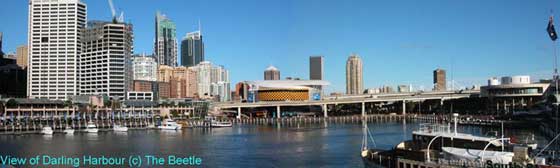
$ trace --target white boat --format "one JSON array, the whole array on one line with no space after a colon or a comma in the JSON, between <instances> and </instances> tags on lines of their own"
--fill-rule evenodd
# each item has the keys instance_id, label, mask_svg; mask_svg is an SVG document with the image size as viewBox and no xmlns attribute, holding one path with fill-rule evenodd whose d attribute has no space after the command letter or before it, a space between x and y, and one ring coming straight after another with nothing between
<instances>
[{"instance_id":1,"label":"white boat","mask_svg":"<svg viewBox=\"0 0 560 168\"><path fill-rule=\"evenodd\" d=\"M116 125L113 126L113 131L118 132L126 132L128 131L128 127L124 126Z\"/></svg>"},{"instance_id":2,"label":"white boat","mask_svg":"<svg viewBox=\"0 0 560 168\"><path fill-rule=\"evenodd\" d=\"M63 132L63 133L68 134L74 134L74 129L70 127L66 127L64 131Z\"/></svg>"},{"instance_id":3,"label":"white boat","mask_svg":"<svg viewBox=\"0 0 560 168\"><path fill-rule=\"evenodd\" d=\"M158 128L164 130L179 130L183 127L181 125L177 124L174 120L170 119L164 119L162 123Z\"/></svg>"},{"instance_id":4,"label":"white boat","mask_svg":"<svg viewBox=\"0 0 560 168\"><path fill-rule=\"evenodd\" d=\"M209 122L210 122L211 127L232 127L232 123L230 122L224 121L220 121L216 120L216 118L211 116L207 116L209 117L206 117L206 121Z\"/></svg>"},{"instance_id":5,"label":"white boat","mask_svg":"<svg viewBox=\"0 0 560 168\"><path fill-rule=\"evenodd\" d=\"M227 121L220 121L212 120L211 122L211 126L214 127L232 127L232 123Z\"/></svg>"},{"instance_id":6,"label":"white boat","mask_svg":"<svg viewBox=\"0 0 560 168\"><path fill-rule=\"evenodd\" d=\"M97 127L93 122L89 121L86 126L85 132L90 133L96 133L98 132L98 128Z\"/></svg>"},{"instance_id":7,"label":"white boat","mask_svg":"<svg viewBox=\"0 0 560 168\"><path fill-rule=\"evenodd\" d=\"M54 132L52 128L53 127L46 126L45 128L44 126L40 132L41 134L48 135L52 135Z\"/></svg>"},{"instance_id":8,"label":"white boat","mask_svg":"<svg viewBox=\"0 0 560 168\"><path fill-rule=\"evenodd\" d=\"M469 149L449 147L442 147L442 151L444 154L446 158L451 160L453 159L473 161L480 160L483 162L492 161L492 163L507 164L508 164L512 162L514 154L513 152L491 151L486 151L474 149Z\"/></svg>"}]
</instances>

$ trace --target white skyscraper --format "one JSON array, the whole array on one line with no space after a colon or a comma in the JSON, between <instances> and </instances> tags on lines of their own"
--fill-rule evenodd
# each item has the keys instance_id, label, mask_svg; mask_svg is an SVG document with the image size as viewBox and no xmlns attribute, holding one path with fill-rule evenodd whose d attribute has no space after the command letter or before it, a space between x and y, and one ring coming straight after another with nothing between
<instances>
[{"instance_id":1,"label":"white skyscraper","mask_svg":"<svg viewBox=\"0 0 560 168\"><path fill-rule=\"evenodd\" d=\"M132 89L132 78L131 55L133 48L133 40L132 25L123 23L117 23L101 21L88 22L88 26L82 39L84 43L84 48L80 58L80 94L93 95L103 94L108 96L112 99L122 99L126 98L126 93Z\"/></svg>"},{"instance_id":2,"label":"white skyscraper","mask_svg":"<svg viewBox=\"0 0 560 168\"><path fill-rule=\"evenodd\" d=\"M145 55L141 56L134 56L132 59L134 78L134 80L155 81L157 81L158 66L156 61L154 57L150 56L146 56Z\"/></svg>"},{"instance_id":3,"label":"white skyscraper","mask_svg":"<svg viewBox=\"0 0 560 168\"><path fill-rule=\"evenodd\" d=\"M213 97L218 97L220 101L229 101L231 98L230 84L229 75L229 71L222 66L213 66L209 61L204 61L199 63L199 64L195 66L190 68L194 69L197 73L197 78L198 92L199 96L208 98Z\"/></svg>"},{"instance_id":4,"label":"white skyscraper","mask_svg":"<svg viewBox=\"0 0 560 168\"><path fill-rule=\"evenodd\" d=\"M85 27L86 19L86 4L76 0L29 0L28 27L28 45L29 49L27 94L31 98L65 99L69 96L79 94L79 89L78 60L82 50L81 37L82 35L81 30Z\"/></svg>"}]
</instances>

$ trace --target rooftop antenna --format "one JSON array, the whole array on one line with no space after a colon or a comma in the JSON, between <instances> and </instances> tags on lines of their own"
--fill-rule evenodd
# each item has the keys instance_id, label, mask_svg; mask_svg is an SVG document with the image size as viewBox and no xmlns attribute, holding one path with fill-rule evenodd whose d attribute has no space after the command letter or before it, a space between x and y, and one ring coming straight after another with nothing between
<instances>
[{"instance_id":1,"label":"rooftop antenna","mask_svg":"<svg viewBox=\"0 0 560 168\"><path fill-rule=\"evenodd\" d=\"M201 31L202 33L201 28L201 23L199 18L198 21L198 30L201 37L202 34Z\"/></svg>"}]
</instances>

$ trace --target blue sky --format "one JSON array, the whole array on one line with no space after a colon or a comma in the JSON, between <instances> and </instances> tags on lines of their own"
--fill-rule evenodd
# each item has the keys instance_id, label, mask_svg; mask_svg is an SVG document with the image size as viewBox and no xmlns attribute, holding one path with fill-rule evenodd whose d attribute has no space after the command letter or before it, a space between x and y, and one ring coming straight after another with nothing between
<instances>
[{"instance_id":1,"label":"blue sky","mask_svg":"<svg viewBox=\"0 0 560 168\"><path fill-rule=\"evenodd\" d=\"M549 0L538 1L516 0L460 0L399 0L383 1L361 0L164 0L113 0L117 10L125 12L125 20L134 24L135 53L151 53L153 49L154 19L157 9L177 23L177 35L180 39L188 32L196 30L200 18L206 49L206 59L216 64L223 65L230 70L232 85L241 80L262 80L265 67L273 65L280 69L282 77L290 76L308 79L309 59L310 55L323 55L325 59L325 79L331 82L328 92L345 90L345 62L350 53L356 53L362 57L364 64L364 87L371 88L386 85L410 84L417 88L430 88L432 80L432 70L440 67L448 70L448 80L454 79L458 86L484 84L486 79L493 76L514 75L530 75L534 78L551 77L553 62L553 51L552 44L545 31L548 17L552 10L559 11L560 2ZM27 42L27 0L6 0L0 7L0 31L4 32L4 51L8 52ZM83 0L88 6L88 20L109 20L112 15L106 0Z\"/></svg>"}]
</instances>

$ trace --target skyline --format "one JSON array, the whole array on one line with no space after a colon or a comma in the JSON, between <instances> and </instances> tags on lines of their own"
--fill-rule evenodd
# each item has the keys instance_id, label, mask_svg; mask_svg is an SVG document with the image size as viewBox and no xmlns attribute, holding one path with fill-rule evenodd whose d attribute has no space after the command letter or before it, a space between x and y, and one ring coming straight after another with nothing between
<instances>
[{"instance_id":1,"label":"skyline","mask_svg":"<svg viewBox=\"0 0 560 168\"><path fill-rule=\"evenodd\" d=\"M224 1L213 3L202 1L185 2L181 1L168 1L164 3L156 3L152 1L114 1L117 10L125 12L125 21L133 23L135 53L144 53L151 54L153 49L154 22L153 18L158 9L177 24L177 41L181 40L187 33L198 29L198 20L201 20L205 38L206 59L216 64L223 65L230 70L232 85L242 80L262 80L262 74L268 65L273 65L282 71L283 76L299 77L304 79L308 77L309 55L323 55L325 60L325 80L330 81L332 85L327 87L326 92L343 92L345 87L344 62L350 54L354 52L362 57L364 66L364 89L377 87L386 84L394 87L399 84L425 85L425 89L431 88L431 72L437 68L447 69L449 81L474 80L484 85L486 79L494 76L515 75L531 75L534 80L544 77L550 78L552 71L552 47L545 30L550 11L549 6L558 6L557 2L538 2L508 1L492 2L476 1L462 2L458 5L451 2L438 3L431 1L420 4L410 4L399 2L372 2L360 1L351 3L340 1L289 1L264 3L257 1L239 1L235 3ZM17 46L27 43L27 23L20 20L27 20L27 1L7 1L0 9L1 16L14 16L0 18L2 23L13 23L0 28L4 35L4 52L14 52ZM106 1L84 0L88 7L88 20L111 20L111 12ZM196 6L191 11L179 9L184 5ZM253 62L251 66L247 66L247 62Z\"/></svg>"}]
</instances>

